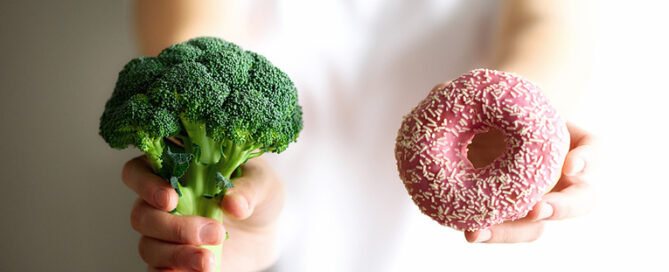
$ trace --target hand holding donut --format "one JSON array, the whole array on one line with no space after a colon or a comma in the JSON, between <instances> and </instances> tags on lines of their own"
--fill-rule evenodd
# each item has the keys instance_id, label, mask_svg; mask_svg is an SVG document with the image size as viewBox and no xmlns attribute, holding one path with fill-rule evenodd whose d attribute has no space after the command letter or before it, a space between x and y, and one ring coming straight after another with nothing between
<instances>
[{"instance_id":1,"label":"hand holding donut","mask_svg":"<svg viewBox=\"0 0 669 272\"><path fill-rule=\"evenodd\" d=\"M489 228L476 231L465 231L465 238L470 242L503 243L530 242L540 237L546 220L558 220L576 217L586 214L591 210L595 202L595 194L592 188L588 183L589 174L596 170L594 166L596 163L593 150L597 144L596 138L588 132L568 122L567 126L571 140L570 150L567 154L562 171L562 175L558 182L550 192L543 196L541 201L534 206L527 216L519 220L506 222ZM484 147L472 144L469 152L480 153L489 153Z\"/></svg>"},{"instance_id":2,"label":"hand holding donut","mask_svg":"<svg viewBox=\"0 0 669 272\"><path fill-rule=\"evenodd\" d=\"M399 174L408 192L421 212L445 226L464 231L468 241L507 242L532 241L540 236L542 219L556 219L570 217L587 210L591 197L582 177L585 167L589 162L592 139L587 133L565 122L536 85L526 79L510 73L484 69L476 69L434 89L404 119L398 133L395 152Z\"/></svg>"}]
</instances>

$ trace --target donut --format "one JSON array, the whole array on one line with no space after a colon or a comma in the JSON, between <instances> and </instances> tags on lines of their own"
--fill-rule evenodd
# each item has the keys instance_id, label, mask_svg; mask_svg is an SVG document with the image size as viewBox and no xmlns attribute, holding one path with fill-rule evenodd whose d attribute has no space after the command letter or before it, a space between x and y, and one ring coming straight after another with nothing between
<instances>
[{"instance_id":1,"label":"donut","mask_svg":"<svg viewBox=\"0 0 669 272\"><path fill-rule=\"evenodd\" d=\"M433 89L403 120L396 139L395 154L399 175L413 201L423 213L442 225L456 229L472 231L489 227L507 220L514 220L525 217L542 196L552 188L560 176L562 165L569 147L569 136L565 122L536 85L521 77L510 73L485 69L476 69L459 77L442 87ZM491 163L476 169L467 158L468 146L476 134L485 132L495 128L505 136L505 151Z\"/></svg>"}]
</instances>

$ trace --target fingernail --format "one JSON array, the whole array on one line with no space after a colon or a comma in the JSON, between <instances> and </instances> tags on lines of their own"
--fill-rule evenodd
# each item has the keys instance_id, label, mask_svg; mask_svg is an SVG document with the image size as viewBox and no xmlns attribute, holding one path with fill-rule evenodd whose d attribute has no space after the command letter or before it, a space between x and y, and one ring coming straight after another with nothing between
<instances>
[{"instance_id":1,"label":"fingernail","mask_svg":"<svg viewBox=\"0 0 669 272\"><path fill-rule=\"evenodd\" d=\"M169 193L164 190L156 190L158 191L154 192L154 200L155 204L159 207L163 207L167 206L169 198Z\"/></svg>"},{"instance_id":2,"label":"fingernail","mask_svg":"<svg viewBox=\"0 0 669 272\"><path fill-rule=\"evenodd\" d=\"M569 173L565 173L568 175L574 175L579 173L584 170L585 165L585 161L583 159L579 158L576 158L572 160L572 165L570 170Z\"/></svg>"},{"instance_id":3,"label":"fingernail","mask_svg":"<svg viewBox=\"0 0 669 272\"><path fill-rule=\"evenodd\" d=\"M205 259L203 263L204 263L205 267L212 271L215 269L216 265L216 261L214 256L211 256L214 254L209 254Z\"/></svg>"},{"instance_id":4,"label":"fingernail","mask_svg":"<svg viewBox=\"0 0 669 272\"><path fill-rule=\"evenodd\" d=\"M537 220L542 220L551 217L553 214L553 208L551 204L547 203L542 203L544 204L541 204Z\"/></svg>"},{"instance_id":5,"label":"fingernail","mask_svg":"<svg viewBox=\"0 0 669 272\"><path fill-rule=\"evenodd\" d=\"M208 244L212 244L217 243L220 239L220 232L218 227L213 222L202 227L199 232L200 241L203 243Z\"/></svg>"},{"instance_id":6,"label":"fingernail","mask_svg":"<svg viewBox=\"0 0 669 272\"><path fill-rule=\"evenodd\" d=\"M191 263L191 268L196 271L203 271L208 267L214 267L215 265L215 261L210 255L206 255L202 253L197 253L192 256L190 261ZM212 266L212 263L214 263L214 266Z\"/></svg>"},{"instance_id":7,"label":"fingernail","mask_svg":"<svg viewBox=\"0 0 669 272\"><path fill-rule=\"evenodd\" d=\"M491 235L492 235L491 231L488 229L482 229L484 230L480 230L478 235L474 242L476 243L485 242L491 239Z\"/></svg>"}]
</instances>

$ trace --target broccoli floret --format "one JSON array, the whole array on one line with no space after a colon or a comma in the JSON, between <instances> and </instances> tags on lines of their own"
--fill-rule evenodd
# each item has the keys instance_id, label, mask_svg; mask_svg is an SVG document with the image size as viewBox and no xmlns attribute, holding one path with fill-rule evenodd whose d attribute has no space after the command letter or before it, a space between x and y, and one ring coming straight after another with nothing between
<instances>
[{"instance_id":1,"label":"broccoli floret","mask_svg":"<svg viewBox=\"0 0 669 272\"><path fill-rule=\"evenodd\" d=\"M218 38L202 37L168 47L156 57L142 57L131 60L120 73L112 96L107 102L100 121L100 135L113 148L122 149L132 145L145 152L155 172L165 178L180 195L179 204L173 213L187 215L198 215L221 219L220 200L230 186L233 173L240 173L239 167L249 159L267 152L280 153L296 140L302 127L302 112L294 85L288 76L260 55Z\"/></svg>"},{"instance_id":2,"label":"broccoli floret","mask_svg":"<svg viewBox=\"0 0 669 272\"><path fill-rule=\"evenodd\" d=\"M126 148L130 143L145 152L150 160L154 169L160 169L162 160L161 159L164 147L163 137L168 137L176 133L180 130L179 119L175 114L166 109L153 106L146 95L142 94L135 94L130 97L123 103L114 104L115 100L110 99L101 119L100 130L103 137L111 147L121 149Z\"/></svg>"}]
</instances>

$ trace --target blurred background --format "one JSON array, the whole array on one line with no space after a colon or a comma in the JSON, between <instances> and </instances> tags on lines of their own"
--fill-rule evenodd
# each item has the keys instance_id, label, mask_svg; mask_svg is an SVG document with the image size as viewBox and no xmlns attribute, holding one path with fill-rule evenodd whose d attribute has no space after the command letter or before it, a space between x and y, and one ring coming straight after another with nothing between
<instances>
[{"instance_id":1,"label":"blurred background","mask_svg":"<svg viewBox=\"0 0 669 272\"><path fill-rule=\"evenodd\" d=\"M98 135L98 119L111 92L118 72L126 62L137 55L132 26L132 3L128 1L30 1L2 0L0 6L0 117L3 127L0 163L0 271L145 271L145 266L137 254L137 235L129 226L129 211L136 196L119 181L122 163L139 153L132 150L112 151ZM601 1L595 19L597 23L595 69L589 91L577 105L576 122L600 135L604 145L601 155L603 169L598 185L599 205L588 217L549 224L545 237L532 244L510 245L473 245L450 268L463 268L485 256L489 264L511 262L520 267L516 270L605 270L666 271L667 222L666 200L669 193L669 178L665 170L669 161L668 123L669 87L666 82L669 60L669 43L666 33L669 20L665 13L669 2L648 0L644 1ZM499 253L508 249L516 253L515 259Z\"/></svg>"}]
</instances>

